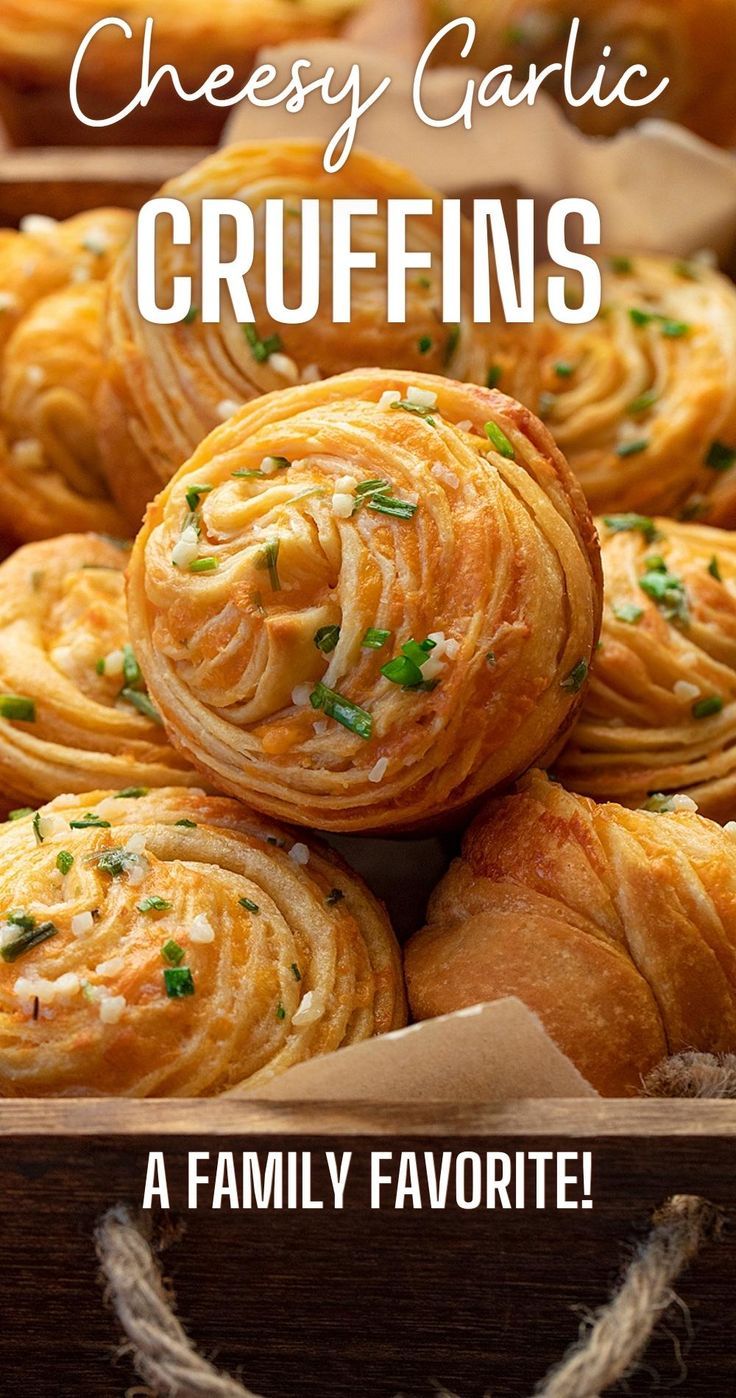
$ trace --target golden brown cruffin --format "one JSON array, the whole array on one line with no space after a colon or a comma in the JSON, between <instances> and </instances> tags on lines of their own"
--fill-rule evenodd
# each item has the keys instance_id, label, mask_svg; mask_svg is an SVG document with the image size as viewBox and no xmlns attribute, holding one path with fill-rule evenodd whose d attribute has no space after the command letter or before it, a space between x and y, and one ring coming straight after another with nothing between
<instances>
[{"instance_id":1,"label":"golden brown cruffin","mask_svg":"<svg viewBox=\"0 0 736 1398\"><path fill-rule=\"evenodd\" d=\"M720 826L695 814L631 811L616 805L598 805L535 773L518 794L491 804L465 837L461 853L432 897L426 926L407 945L405 967L411 1011L420 1020L512 994L537 1013L554 1040L598 1091L606 1096L636 1095L643 1076L663 1058L686 1049L716 1053L736 1050L736 839Z\"/></svg>"},{"instance_id":2,"label":"golden brown cruffin","mask_svg":"<svg viewBox=\"0 0 736 1398\"><path fill-rule=\"evenodd\" d=\"M223 150L166 186L163 193L186 203L192 214L192 246L172 247L166 220L157 240L157 273L162 296L168 297L172 273L193 278L193 303L186 323L161 327L144 321L138 310L136 252L131 245L119 260L112 278L107 320L108 380L101 403L102 433L113 493L136 529L146 504L198 446L204 436L251 398L302 381L309 382L368 365L435 372L475 382L486 382L488 330L473 324L471 295L466 293L461 326L442 325L442 198L401 168L369 154L356 152L339 174L325 174L323 145L317 142L249 142ZM256 257L246 280L255 325L238 325L229 296L224 290L219 324L201 323L201 201L230 198L246 202L256 215ZM268 318L265 307L265 200L285 200L284 268L286 306L301 304L301 200L320 199L323 224L321 248L322 283L319 313L306 324L283 326ZM433 200L434 215L411 218L406 226L409 251L432 253L433 268L407 278L406 323L387 323L387 222L386 201L390 198ZM353 247L377 255L377 267L354 273L350 325L332 321L332 202L347 199L376 199L379 215L355 219L353 227ZM223 257L232 256L233 220L222 224Z\"/></svg>"},{"instance_id":3,"label":"golden brown cruffin","mask_svg":"<svg viewBox=\"0 0 736 1398\"><path fill-rule=\"evenodd\" d=\"M61 223L32 217L24 222L25 231L0 233L0 491L3 502L3 525L18 541L49 537L64 531L90 530L125 533L124 519L112 501L101 466L94 407L102 374L101 320L105 278L113 260L132 228L132 216L122 211L100 210Z\"/></svg>"},{"instance_id":4,"label":"golden brown cruffin","mask_svg":"<svg viewBox=\"0 0 736 1398\"><path fill-rule=\"evenodd\" d=\"M577 98L589 90L599 66L605 61L604 97L611 93L628 68L640 64L647 72L630 77L625 94L636 101L652 95L666 78L667 86L652 104L631 107L618 100L604 107L590 101L574 108L565 101L562 74L553 74L543 87L560 101L568 118L591 135L607 136L644 119L656 117L676 121L715 143L730 147L736 138L736 118L732 97L732 76L736 59L736 8L731 0L492 0L430 0L434 33L450 19L469 15L479 26L470 61L486 70L508 63L521 82L527 81L531 63L541 70L551 63L564 64L573 18L580 20L572 86ZM446 42L439 51L443 60L458 61L465 29ZM604 45L610 45L612 53L604 60Z\"/></svg>"},{"instance_id":5,"label":"golden brown cruffin","mask_svg":"<svg viewBox=\"0 0 736 1398\"><path fill-rule=\"evenodd\" d=\"M736 401L736 287L722 275L698 261L685 262L672 257L639 255L606 259L603 263L603 308L597 319L587 325L564 326L540 305L534 330L539 354L539 409L578 478L594 511L636 511L696 517L729 527L736 524ZM528 347L520 344L519 361L524 388L528 391ZM501 380L508 392L516 392L513 366ZM540 292L545 288L549 267L540 271Z\"/></svg>"},{"instance_id":6,"label":"golden brown cruffin","mask_svg":"<svg viewBox=\"0 0 736 1398\"><path fill-rule=\"evenodd\" d=\"M545 428L528 411L499 393L433 376L366 370L265 396L247 407L205 441L150 508L135 545L129 572L129 617L141 666L172 740L217 786L273 815L329 831L397 831L449 820L479 797L559 746L578 709L600 622L599 544L582 495Z\"/></svg>"},{"instance_id":7,"label":"golden brown cruffin","mask_svg":"<svg viewBox=\"0 0 736 1398\"><path fill-rule=\"evenodd\" d=\"M736 538L728 531L635 515L618 515L600 521L605 584L603 636L594 663L582 715L555 769L565 784L594 798L615 800L629 806L675 801L682 806L696 804L703 814L722 821L736 817Z\"/></svg>"},{"instance_id":8,"label":"golden brown cruffin","mask_svg":"<svg viewBox=\"0 0 736 1398\"><path fill-rule=\"evenodd\" d=\"M0 81L4 82L3 111L13 136L31 144L48 142L80 144L80 136L102 143L135 144L135 138L190 145L214 143L228 109L214 106L203 97L186 105L167 78L158 86L148 107L135 109L120 123L99 128L82 127L68 100L70 75L77 51L93 25L114 16L131 26L132 39L117 25L110 24L98 32L88 48L80 71L79 100L84 115L96 121L112 117L129 105L141 86L142 43L146 18L154 18L151 72L163 64L174 64L185 91L196 92L215 69L229 63L235 71L234 81L216 95L221 99L239 93L247 79L258 48L333 33L361 0L227 0L223 5L204 0L131 0L116 9L104 0L35 0L30 15L27 0L3 0L0 22Z\"/></svg>"},{"instance_id":9,"label":"golden brown cruffin","mask_svg":"<svg viewBox=\"0 0 736 1398\"><path fill-rule=\"evenodd\" d=\"M26 545L0 565L0 810L27 802L35 804L65 792L78 792L102 786L118 788L194 784L196 777L167 742L161 723L147 698L129 639L124 594L124 570L129 556L127 546L93 535L77 535Z\"/></svg>"},{"instance_id":10,"label":"golden brown cruffin","mask_svg":"<svg viewBox=\"0 0 736 1398\"><path fill-rule=\"evenodd\" d=\"M385 910L339 858L316 842L303 843L234 801L168 788L134 799L107 792L60 798L38 812L0 828L0 1096L114 1095L136 1097L216 1095L238 1085L257 1086L295 1064L404 1025L405 1005L400 956Z\"/></svg>"}]
</instances>

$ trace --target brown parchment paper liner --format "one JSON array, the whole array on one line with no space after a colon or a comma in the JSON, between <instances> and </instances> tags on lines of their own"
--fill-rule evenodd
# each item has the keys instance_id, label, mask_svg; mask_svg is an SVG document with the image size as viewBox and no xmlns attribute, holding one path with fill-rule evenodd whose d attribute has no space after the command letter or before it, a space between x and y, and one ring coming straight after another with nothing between
<instances>
[{"instance_id":1,"label":"brown parchment paper liner","mask_svg":"<svg viewBox=\"0 0 736 1398\"><path fill-rule=\"evenodd\" d=\"M501 1102L524 1098L586 1098L598 1095L547 1034L538 1018L520 1000L510 997L444 1016L301 1063L259 1089L238 1088L228 1095L274 1101L362 1101L380 1104L425 1101L455 1103Z\"/></svg>"},{"instance_id":2,"label":"brown parchment paper liner","mask_svg":"<svg viewBox=\"0 0 736 1398\"><path fill-rule=\"evenodd\" d=\"M669 122L650 120L611 139L588 138L570 124L561 109L542 91L533 106L474 108L472 131L462 124L436 129L425 125L413 111L412 86L416 65L387 41L382 51L344 40L328 40L263 50L257 61L275 65L278 76L261 97L283 90L295 60L307 58L314 67L303 76L306 83L334 66L333 90L338 90L354 63L360 66L365 96L389 75L393 85L359 121L357 145L404 165L429 184L451 197L484 195L511 186L545 204L559 198L586 197L599 207L606 246L635 251L664 251L683 256L708 247L726 261L736 247L736 158ZM236 107L225 131L224 143L266 138L317 139L327 144L348 113L348 103L327 107L317 92L307 97L303 111L291 115L282 108ZM484 76L477 68L464 64L427 72L423 86L425 108L438 118L460 108L468 81Z\"/></svg>"}]
</instances>

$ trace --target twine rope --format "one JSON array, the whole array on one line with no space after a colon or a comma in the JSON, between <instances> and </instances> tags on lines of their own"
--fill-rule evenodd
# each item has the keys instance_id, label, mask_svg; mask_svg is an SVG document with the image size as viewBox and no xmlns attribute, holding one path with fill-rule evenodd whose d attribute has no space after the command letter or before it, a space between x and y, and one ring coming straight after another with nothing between
<instances>
[{"instance_id":1,"label":"twine rope","mask_svg":"<svg viewBox=\"0 0 736 1398\"><path fill-rule=\"evenodd\" d=\"M707 1242L719 1235L721 1218L718 1208L695 1195L676 1195L655 1213L651 1233L635 1254L611 1300L593 1316L582 1336L535 1389L536 1398L596 1398L629 1373L641 1358L661 1317L677 1299L673 1291L674 1283ZM121 1204L102 1217L96 1232L96 1245L110 1303L129 1342L135 1368L159 1398L259 1398L239 1382L218 1370L197 1351L175 1314L173 1297L168 1295L144 1226ZM644 1081L645 1096L736 1098L736 1057L690 1054L669 1058Z\"/></svg>"}]
</instances>

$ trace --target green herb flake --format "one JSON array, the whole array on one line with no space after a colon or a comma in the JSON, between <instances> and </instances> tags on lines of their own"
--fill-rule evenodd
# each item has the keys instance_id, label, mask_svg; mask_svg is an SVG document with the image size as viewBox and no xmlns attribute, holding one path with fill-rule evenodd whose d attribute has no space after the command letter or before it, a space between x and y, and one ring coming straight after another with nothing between
<instances>
[{"instance_id":1,"label":"green herb flake","mask_svg":"<svg viewBox=\"0 0 736 1398\"><path fill-rule=\"evenodd\" d=\"M433 428L436 424L432 413L437 411L437 408L432 409L421 405L412 403L407 400L401 400L391 404L391 411L402 411L423 419Z\"/></svg>"},{"instance_id":2,"label":"green herb flake","mask_svg":"<svg viewBox=\"0 0 736 1398\"><path fill-rule=\"evenodd\" d=\"M435 681L425 681L421 668L426 662L436 644L428 638L421 642L411 639L401 647L401 653L381 668L381 674L388 680L406 690L419 690L437 687Z\"/></svg>"},{"instance_id":3,"label":"green herb flake","mask_svg":"<svg viewBox=\"0 0 736 1398\"><path fill-rule=\"evenodd\" d=\"M652 518L635 513L604 516L604 524L611 534L630 531L641 533L647 543L651 543L661 537Z\"/></svg>"},{"instance_id":4,"label":"green herb flake","mask_svg":"<svg viewBox=\"0 0 736 1398\"><path fill-rule=\"evenodd\" d=\"M34 700L23 696L7 694L0 694L0 717L12 721L29 722L36 722L36 705Z\"/></svg>"},{"instance_id":5,"label":"green herb flake","mask_svg":"<svg viewBox=\"0 0 736 1398\"><path fill-rule=\"evenodd\" d=\"M730 469L736 461L736 449L718 440L714 440L709 449L704 462L710 469L720 472Z\"/></svg>"},{"instance_id":6,"label":"green herb flake","mask_svg":"<svg viewBox=\"0 0 736 1398\"><path fill-rule=\"evenodd\" d=\"M253 357L257 363L266 363L272 354L279 352L283 349L283 343L279 335L275 334L264 340L260 337L254 325L244 325L244 331L245 337L251 349Z\"/></svg>"},{"instance_id":7,"label":"green herb flake","mask_svg":"<svg viewBox=\"0 0 736 1398\"><path fill-rule=\"evenodd\" d=\"M7 935L0 949L0 957L6 963L12 963L58 933L58 928L50 920L39 924L31 916L20 913L10 914L7 920L10 925L18 928L16 936Z\"/></svg>"},{"instance_id":8,"label":"green herb flake","mask_svg":"<svg viewBox=\"0 0 736 1398\"><path fill-rule=\"evenodd\" d=\"M621 256L613 256L609 258L610 269L617 275L627 275L633 272L633 265L632 261L629 257Z\"/></svg>"},{"instance_id":9,"label":"green herb flake","mask_svg":"<svg viewBox=\"0 0 736 1398\"><path fill-rule=\"evenodd\" d=\"M36 811L33 817L32 826L36 842L39 845L43 844L44 840L41 831L41 815L40 811Z\"/></svg>"},{"instance_id":10,"label":"green herb flake","mask_svg":"<svg viewBox=\"0 0 736 1398\"><path fill-rule=\"evenodd\" d=\"M373 719L370 714L337 692L330 689L319 681L310 695L311 708L321 711L364 740L370 740L373 730Z\"/></svg>"},{"instance_id":11,"label":"green herb flake","mask_svg":"<svg viewBox=\"0 0 736 1398\"><path fill-rule=\"evenodd\" d=\"M373 650L380 650L388 642L392 635L392 631L376 628L368 628L365 633L360 646L364 649Z\"/></svg>"},{"instance_id":12,"label":"green herb flake","mask_svg":"<svg viewBox=\"0 0 736 1398\"><path fill-rule=\"evenodd\" d=\"M720 582L723 581L717 556L713 556L710 561L707 571L714 579Z\"/></svg>"},{"instance_id":13,"label":"green herb flake","mask_svg":"<svg viewBox=\"0 0 736 1398\"><path fill-rule=\"evenodd\" d=\"M628 405L626 411L631 416L638 416L647 412L655 405L659 398L659 391L653 388L644 392L632 400Z\"/></svg>"},{"instance_id":14,"label":"green herb flake","mask_svg":"<svg viewBox=\"0 0 736 1398\"><path fill-rule=\"evenodd\" d=\"M63 850L58 853L56 860L56 869L65 877L70 871L74 864L74 856L66 850Z\"/></svg>"},{"instance_id":15,"label":"green herb flake","mask_svg":"<svg viewBox=\"0 0 736 1398\"><path fill-rule=\"evenodd\" d=\"M431 337L427 335L420 336L418 343L418 350L420 354L425 355L429 353L433 346L433 341Z\"/></svg>"},{"instance_id":16,"label":"green herb flake","mask_svg":"<svg viewBox=\"0 0 736 1398\"><path fill-rule=\"evenodd\" d=\"M498 364L494 364L489 367L486 379L486 387L491 390L497 388L502 378L503 372L502 366Z\"/></svg>"},{"instance_id":17,"label":"green herb flake","mask_svg":"<svg viewBox=\"0 0 736 1398\"><path fill-rule=\"evenodd\" d=\"M9 822L14 822L34 814L33 808L25 807L27 808L20 808L10 811L7 818Z\"/></svg>"},{"instance_id":18,"label":"green herb flake","mask_svg":"<svg viewBox=\"0 0 736 1398\"><path fill-rule=\"evenodd\" d=\"M494 422L491 421L485 424L484 430L487 436L495 448L502 457L509 459L515 459L515 451L513 446L509 439L501 428Z\"/></svg>"},{"instance_id":19,"label":"green herb flake","mask_svg":"<svg viewBox=\"0 0 736 1398\"><path fill-rule=\"evenodd\" d=\"M268 542L263 549L256 566L261 570L267 570L272 591L276 592L281 590L281 583L278 571L278 560L280 548L280 540L276 538Z\"/></svg>"},{"instance_id":20,"label":"green herb flake","mask_svg":"<svg viewBox=\"0 0 736 1398\"><path fill-rule=\"evenodd\" d=\"M616 454L619 458L623 459L638 455L646 451L650 445L650 440L646 438L641 438L631 441L620 443L616 448Z\"/></svg>"},{"instance_id":21,"label":"green herb flake","mask_svg":"<svg viewBox=\"0 0 736 1398\"><path fill-rule=\"evenodd\" d=\"M724 702L720 696L712 695L700 699L694 702L691 709L693 717L697 720L704 719L718 714L723 710Z\"/></svg>"},{"instance_id":22,"label":"green herb flake","mask_svg":"<svg viewBox=\"0 0 736 1398\"><path fill-rule=\"evenodd\" d=\"M314 636L314 643L317 649L326 655L332 653L336 648L338 644L340 636L340 626L336 625L329 625L318 629Z\"/></svg>"},{"instance_id":23,"label":"green herb flake","mask_svg":"<svg viewBox=\"0 0 736 1398\"><path fill-rule=\"evenodd\" d=\"M189 997L195 995L195 985L191 970L182 966L164 970L164 981L167 996L172 999Z\"/></svg>"},{"instance_id":24,"label":"green herb flake","mask_svg":"<svg viewBox=\"0 0 736 1398\"><path fill-rule=\"evenodd\" d=\"M161 949L161 954L164 960L171 966L176 967L181 965L185 958L185 950L179 943L172 939L166 942Z\"/></svg>"},{"instance_id":25,"label":"green herb flake","mask_svg":"<svg viewBox=\"0 0 736 1398\"><path fill-rule=\"evenodd\" d=\"M189 564L189 572L195 574L202 574L215 571L219 566L219 560L214 556L198 558Z\"/></svg>"},{"instance_id":26,"label":"green herb flake","mask_svg":"<svg viewBox=\"0 0 736 1398\"><path fill-rule=\"evenodd\" d=\"M114 795L114 799L140 799L149 794L149 788L145 787L129 787L121 790Z\"/></svg>"},{"instance_id":27,"label":"green herb flake","mask_svg":"<svg viewBox=\"0 0 736 1398\"><path fill-rule=\"evenodd\" d=\"M186 494L186 499L189 510L193 513L197 510L202 497L212 491L214 486L207 484L193 486L187 489Z\"/></svg>"},{"instance_id":28,"label":"green herb flake","mask_svg":"<svg viewBox=\"0 0 736 1398\"><path fill-rule=\"evenodd\" d=\"M570 693L577 694L581 689L587 678L589 668L588 663L584 660L580 660L569 674L561 683L561 688Z\"/></svg>"},{"instance_id":29,"label":"green herb flake","mask_svg":"<svg viewBox=\"0 0 736 1398\"><path fill-rule=\"evenodd\" d=\"M197 823L187 818L183 818L175 822L175 826L177 827L189 829L194 829L198 828Z\"/></svg>"},{"instance_id":30,"label":"green herb flake","mask_svg":"<svg viewBox=\"0 0 736 1398\"><path fill-rule=\"evenodd\" d=\"M297 983L301 982L302 978L301 973L296 963L292 963L290 968L294 978Z\"/></svg>"},{"instance_id":31,"label":"green herb flake","mask_svg":"<svg viewBox=\"0 0 736 1398\"><path fill-rule=\"evenodd\" d=\"M251 913L256 914L260 912L259 905L246 897L239 899L239 905Z\"/></svg>"},{"instance_id":32,"label":"green herb flake","mask_svg":"<svg viewBox=\"0 0 736 1398\"><path fill-rule=\"evenodd\" d=\"M144 899L137 905L137 909L140 913L145 914L168 911L172 908L171 902L157 895L150 895Z\"/></svg>"},{"instance_id":33,"label":"green herb flake","mask_svg":"<svg viewBox=\"0 0 736 1398\"><path fill-rule=\"evenodd\" d=\"M359 483L355 491L355 501L352 514L356 515L364 506L376 512L404 519L411 519L417 511L417 504L399 499L391 495L392 486L388 480L370 479Z\"/></svg>"},{"instance_id":34,"label":"green herb flake","mask_svg":"<svg viewBox=\"0 0 736 1398\"><path fill-rule=\"evenodd\" d=\"M686 260L677 260L673 265L673 269L676 275L684 280L695 282L700 279L699 269L693 263Z\"/></svg>"},{"instance_id":35,"label":"green herb flake","mask_svg":"<svg viewBox=\"0 0 736 1398\"><path fill-rule=\"evenodd\" d=\"M142 715L158 725L163 725L163 720L147 694L126 686L120 693L120 699L133 707Z\"/></svg>"},{"instance_id":36,"label":"green herb flake","mask_svg":"<svg viewBox=\"0 0 736 1398\"><path fill-rule=\"evenodd\" d=\"M662 318L661 332L664 337L672 339L678 339L687 336L691 331L691 327L688 323L681 321Z\"/></svg>"},{"instance_id":37,"label":"green herb flake","mask_svg":"<svg viewBox=\"0 0 736 1398\"><path fill-rule=\"evenodd\" d=\"M191 305L182 323L189 326L195 322L199 314L198 307Z\"/></svg>"},{"instance_id":38,"label":"green herb flake","mask_svg":"<svg viewBox=\"0 0 736 1398\"><path fill-rule=\"evenodd\" d=\"M559 361L553 366L555 375L560 378L565 379L572 377L575 372L575 367L572 363L565 361Z\"/></svg>"},{"instance_id":39,"label":"green herb flake","mask_svg":"<svg viewBox=\"0 0 736 1398\"><path fill-rule=\"evenodd\" d=\"M106 662L105 658L99 658L96 663L95 670L98 676L104 676L106 667Z\"/></svg>"},{"instance_id":40,"label":"green herb flake","mask_svg":"<svg viewBox=\"0 0 736 1398\"><path fill-rule=\"evenodd\" d=\"M97 828L110 829L112 824L108 821L103 819L95 813L88 812L84 816L69 822L71 829L82 829Z\"/></svg>"},{"instance_id":41,"label":"green herb flake","mask_svg":"<svg viewBox=\"0 0 736 1398\"><path fill-rule=\"evenodd\" d=\"M286 1017L286 1011L282 1003L279 1002L276 1009L276 1019L280 1022L284 1021Z\"/></svg>"},{"instance_id":42,"label":"green herb flake","mask_svg":"<svg viewBox=\"0 0 736 1398\"><path fill-rule=\"evenodd\" d=\"M667 620L686 623L688 619L687 595L684 584L680 578L670 573L664 560L658 555L645 560L646 572L639 580L639 585L646 594L657 606Z\"/></svg>"},{"instance_id":43,"label":"green herb flake","mask_svg":"<svg viewBox=\"0 0 736 1398\"><path fill-rule=\"evenodd\" d=\"M644 614L643 609L632 603L622 603L618 604L613 604L612 610L616 619L627 624L634 625L638 623Z\"/></svg>"},{"instance_id":44,"label":"green herb flake","mask_svg":"<svg viewBox=\"0 0 736 1398\"><path fill-rule=\"evenodd\" d=\"M123 675L126 687L136 689L143 684L143 676L132 647L129 643L123 646Z\"/></svg>"}]
</instances>

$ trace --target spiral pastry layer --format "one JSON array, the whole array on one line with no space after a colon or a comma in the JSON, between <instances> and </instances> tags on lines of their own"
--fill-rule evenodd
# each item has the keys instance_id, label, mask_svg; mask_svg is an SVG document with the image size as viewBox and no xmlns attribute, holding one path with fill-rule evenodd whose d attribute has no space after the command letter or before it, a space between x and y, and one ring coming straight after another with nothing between
<instances>
[{"instance_id":1,"label":"spiral pastry layer","mask_svg":"<svg viewBox=\"0 0 736 1398\"><path fill-rule=\"evenodd\" d=\"M596 805L535 774L520 794L492 803L466 836L461 854L433 895L426 926L407 946L405 964L410 1005L415 1018L426 1019L480 1002L515 994L539 1015L552 1037L598 1091L607 1097L639 1093L642 1076L666 1056L688 1049L706 1053L733 1052L736 1047L736 838L720 826L694 814L632 811L616 805Z\"/></svg>"},{"instance_id":2,"label":"spiral pastry layer","mask_svg":"<svg viewBox=\"0 0 736 1398\"><path fill-rule=\"evenodd\" d=\"M736 516L736 380L736 290L731 282L700 262L685 262L663 256L610 257L603 265L603 308L598 318L586 326L562 326L540 305L535 329L539 358L539 409L580 482L595 512L611 510L680 515L730 527ZM518 359L524 390L528 392L528 347L520 346ZM516 392L513 366L502 378L507 391ZM540 296L546 300L547 267L540 271Z\"/></svg>"},{"instance_id":3,"label":"spiral pastry layer","mask_svg":"<svg viewBox=\"0 0 736 1398\"><path fill-rule=\"evenodd\" d=\"M334 854L311 842L306 845L233 801L168 788L134 799L103 792L58 799L38 813L0 828L0 1096L114 1095L136 1097L215 1095L241 1084L258 1085L295 1064L405 1024L404 994L399 953L386 914L359 879Z\"/></svg>"},{"instance_id":4,"label":"spiral pastry layer","mask_svg":"<svg viewBox=\"0 0 736 1398\"><path fill-rule=\"evenodd\" d=\"M544 87L562 102L567 116L590 135L607 136L648 116L676 121L715 143L730 147L736 137L736 125L732 97L732 75L736 57L736 14L731 0L492 0L432 0L434 33L452 17L471 16L479 28L471 59L486 70L510 63L516 76L525 82L532 62L541 70L551 63L564 64L573 18L581 21L575 53L573 90L579 96L589 89L603 60L604 45L610 45L602 94L606 97L633 64L646 68L646 76L633 75L627 82L626 96L637 101L652 95L665 78L668 84L655 101L644 106L628 106L618 100L605 107L590 101L574 109L565 102L562 76L553 74ZM460 45L456 36L439 51L443 59L457 60Z\"/></svg>"},{"instance_id":5,"label":"spiral pastry layer","mask_svg":"<svg viewBox=\"0 0 736 1398\"><path fill-rule=\"evenodd\" d=\"M122 211L100 210L61 223L33 217L25 221L24 231L0 233L0 490L3 502L3 526L19 540L46 538L63 531L94 530L119 534L125 532L123 517L114 504L101 465L94 408L102 373L101 321L105 279L116 254L131 231L132 216Z\"/></svg>"},{"instance_id":6,"label":"spiral pastry layer","mask_svg":"<svg viewBox=\"0 0 736 1398\"><path fill-rule=\"evenodd\" d=\"M134 548L129 577L129 621L147 683L174 743L219 787L274 815L331 831L406 830L445 819L558 746L581 701L600 620L600 582L596 535L582 496L544 427L529 412L499 393L432 377L368 370L266 396L247 407L206 441L153 504Z\"/></svg>"},{"instance_id":7,"label":"spiral pastry layer","mask_svg":"<svg viewBox=\"0 0 736 1398\"><path fill-rule=\"evenodd\" d=\"M172 272L193 277L193 303L186 324L158 327L143 320L138 311L136 262L132 245L121 257L112 278L107 327L108 383L102 402L103 438L111 468L110 485L136 528L146 503L194 451L204 436L246 402L266 392L369 365L437 372L475 382L487 381L487 329L473 326L471 300L466 301L461 325L442 326L442 209L440 196L399 167L364 153L355 153L341 173L326 175L323 166L324 151L320 143L272 141L229 147L166 186L163 193L186 203L193 219L192 246L173 247L164 228L158 241L157 274L161 288L170 287ZM225 293L218 324L203 324L201 316L201 216L203 199L241 199L255 212L257 254L246 282L256 324L240 325ZM303 325L283 326L270 319L265 308L265 200L284 199L286 210L283 257L286 306L301 303L301 200L320 198L322 291L317 316ZM410 251L432 253L432 269L407 277L406 323L387 322L387 199L425 199L433 202L434 214L408 220L407 245ZM377 256L377 268L359 268L353 277L350 325L334 323L332 309L332 201L362 198L376 200L379 214L355 219L353 243L357 251ZM226 222L221 232L225 259L234 228ZM129 463L123 479L115 467L121 458Z\"/></svg>"},{"instance_id":8,"label":"spiral pastry layer","mask_svg":"<svg viewBox=\"0 0 736 1398\"><path fill-rule=\"evenodd\" d=\"M610 799L632 806L695 802L703 814L722 821L736 818L736 542L732 533L702 526L627 514L600 520L605 583L603 636L594 663L582 716L555 769L567 785L597 799Z\"/></svg>"},{"instance_id":9,"label":"spiral pastry layer","mask_svg":"<svg viewBox=\"0 0 736 1398\"><path fill-rule=\"evenodd\" d=\"M103 786L119 788L195 783L194 775L167 742L160 720L148 698L129 638L124 595L124 570L129 557L127 548L93 535L64 537L25 546L0 565L0 808L48 800L62 792L78 792Z\"/></svg>"}]
</instances>

